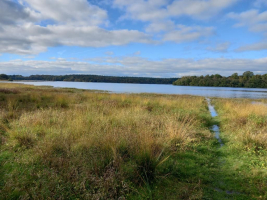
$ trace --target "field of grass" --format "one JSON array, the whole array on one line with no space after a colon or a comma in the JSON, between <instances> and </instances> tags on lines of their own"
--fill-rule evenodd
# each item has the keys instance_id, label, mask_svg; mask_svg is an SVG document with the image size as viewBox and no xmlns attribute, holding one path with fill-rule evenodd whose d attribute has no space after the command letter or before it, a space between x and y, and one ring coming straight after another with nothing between
<instances>
[{"instance_id":1,"label":"field of grass","mask_svg":"<svg viewBox=\"0 0 267 200\"><path fill-rule=\"evenodd\" d=\"M246 109L247 114L237 111L236 115L229 107L240 103L240 110L244 104L249 107L249 103L244 100L239 102L217 99L213 100L219 111L219 118L215 120L211 118L205 98L201 97L176 95L138 94L113 94L73 89L58 89L50 87L38 87L7 83L0 83L0 199L141 199L255 199L266 198L266 127L264 109L261 105L254 105L256 112ZM223 139L226 145L221 150L217 141L210 130L210 125L220 122L223 132ZM252 133L250 129L250 122L256 131Z\"/></svg>"},{"instance_id":2,"label":"field of grass","mask_svg":"<svg viewBox=\"0 0 267 200\"><path fill-rule=\"evenodd\" d=\"M249 194L256 199L267 199L267 109L266 100L261 100L259 104L252 104L250 99L215 99L214 102L219 113L219 120L222 133L221 136L225 144L221 151L224 155L224 161L223 170L229 172L229 177L234 177L234 181L233 184L242 189L243 193Z\"/></svg>"}]
</instances>

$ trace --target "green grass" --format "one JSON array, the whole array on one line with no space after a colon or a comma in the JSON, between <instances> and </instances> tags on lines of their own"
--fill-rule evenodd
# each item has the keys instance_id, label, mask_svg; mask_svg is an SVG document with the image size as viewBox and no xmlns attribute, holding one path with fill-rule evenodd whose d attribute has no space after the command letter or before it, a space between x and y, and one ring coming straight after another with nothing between
<instances>
[{"instance_id":1,"label":"green grass","mask_svg":"<svg viewBox=\"0 0 267 200\"><path fill-rule=\"evenodd\" d=\"M238 151L244 147L234 148L238 141L223 133L223 139L226 144L222 149L209 128L214 124L220 124L224 132L230 123L225 116L225 107L220 108L220 116L216 119L212 119L208 110L207 103L203 97L176 95L138 94L113 94L73 89L57 89L49 87L38 87L15 84L0 84L0 91L0 199L150 199L262 199L266 198L264 181L266 177L262 170L260 159L265 158L265 149L257 149L256 154L251 155L252 151ZM264 117L252 114L246 119L254 122L255 126L264 127ZM258 168L249 168L249 164L258 165ZM216 106L223 104L216 99ZM246 140L249 145L253 140L252 139ZM250 169L258 169L251 173ZM249 149L254 146L248 145Z\"/></svg>"},{"instance_id":2,"label":"green grass","mask_svg":"<svg viewBox=\"0 0 267 200\"><path fill-rule=\"evenodd\" d=\"M267 145L266 141L267 137L267 123L265 123L267 108L266 106L258 104L251 104L251 101L243 99L234 99L230 100L224 99L215 99L214 102L219 113L220 124L222 133L221 135L225 145L222 149L222 151L225 155L224 160L223 170L227 172L229 177L232 177L232 185L241 188L242 193L247 194L256 199L267 199Z\"/></svg>"}]
</instances>

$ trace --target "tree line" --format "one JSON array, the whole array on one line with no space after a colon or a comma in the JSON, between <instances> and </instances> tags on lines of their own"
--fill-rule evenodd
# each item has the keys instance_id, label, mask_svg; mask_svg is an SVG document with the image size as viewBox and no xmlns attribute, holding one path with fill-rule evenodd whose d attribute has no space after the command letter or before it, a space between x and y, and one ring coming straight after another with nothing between
<instances>
[{"instance_id":1,"label":"tree line","mask_svg":"<svg viewBox=\"0 0 267 200\"><path fill-rule=\"evenodd\" d=\"M60 76L52 75L33 75L29 76L15 75L8 75L8 78L14 80L21 80L21 81L25 80L29 80L50 81L60 81L81 82L98 82L119 83L130 83L151 84L174 84L172 83L178 79L176 78L160 78L140 77L126 77L110 76L90 75L58 75Z\"/></svg>"},{"instance_id":2,"label":"tree line","mask_svg":"<svg viewBox=\"0 0 267 200\"><path fill-rule=\"evenodd\" d=\"M9 79L8 75L4 74L0 74L0 80L8 80Z\"/></svg>"},{"instance_id":3,"label":"tree line","mask_svg":"<svg viewBox=\"0 0 267 200\"><path fill-rule=\"evenodd\" d=\"M235 73L228 77L225 77L218 74L213 75L199 76L185 76L177 80L173 83L174 85L187 86L203 86L224 87L236 87L257 88L267 88L267 74L261 75L254 75L254 73L250 71L246 71L241 75L240 76L236 73Z\"/></svg>"}]
</instances>

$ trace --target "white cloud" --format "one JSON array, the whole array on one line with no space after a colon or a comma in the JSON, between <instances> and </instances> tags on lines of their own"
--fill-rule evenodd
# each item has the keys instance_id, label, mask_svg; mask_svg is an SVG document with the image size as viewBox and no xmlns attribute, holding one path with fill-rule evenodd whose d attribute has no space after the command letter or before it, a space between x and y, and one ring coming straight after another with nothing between
<instances>
[{"instance_id":1,"label":"white cloud","mask_svg":"<svg viewBox=\"0 0 267 200\"><path fill-rule=\"evenodd\" d=\"M238 52L251 51L266 50L267 50L267 41L263 41L261 42L260 42L248 45L242 46L235 50Z\"/></svg>"},{"instance_id":2,"label":"white cloud","mask_svg":"<svg viewBox=\"0 0 267 200\"><path fill-rule=\"evenodd\" d=\"M153 22L146 27L146 32L152 32L150 33L159 32L165 32L174 30L176 27L175 23L174 22L170 20L165 20L167 21L159 21Z\"/></svg>"},{"instance_id":3,"label":"white cloud","mask_svg":"<svg viewBox=\"0 0 267 200\"><path fill-rule=\"evenodd\" d=\"M235 72L240 73L253 69L254 73L267 73L267 58L255 59L235 59L219 58L195 60L193 59L166 59L155 61L140 57L132 56L134 57L110 57L90 59L90 62L78 62L62 60L50 61L27 61L17 60L6 62L0 62L0 72L8 74L21 74L25 75L38 74L92 74L107 75L144 76L144 75L156 77L173 77L189 75L202 75L218 73L224 75L230 75Z\"/></svg>"},{"instance_id":4,"label":"white cloud","mask_svg":"<svg viewBox=\"0 0 267 200\"><path fill-rule=\"evenodd\" d=\"M13 27L6 27L6 30L4 32L0 32L0 46L1 52L21 54L34 54L46 51L47 47L62 45L69 46L97 47L102 47L112 45L123 45L134 42L148 43L152 42L148 35L138 31L132 30L118 30L110 31L97 27L80 27L60 26L56 26L50 25L46 27L41 27L33 24L29 26ZM19 32L22 34L17 34Z\"/></svg>"},{"instance_id":5,"label":"white cloud","mask_svg":"<svg viewBox=\"0 0 267 200\"><path fill-rule=\"evenodd\" d=\"M232 5L239 0L174 0L170 5L168 0L146 0L148 1L142 0L114 0L114 6L122 9L126 9L126 13L124 18L130 18L136 20L149 21L153 21L165 19L171 17L177 17L185 15L194 18L201 19L208 19L217 14L222 10Z\"/></svg>"},{"instance_id":6,"label":"white cloud","mask_svg":"<svg viewBox=\"0 0 267 200\"><path fill-rule=\"evenodd\" d=\"M169 15L174 16L178 16L185 15L198 19L208 19L217 14L222 10L232 5L238 1L239 0L205 0L207 1L199 0L177 0L172 3L172 4L168 6L168 11Z\"/></svg>"},{"instance_id":7,"label":"white cloud","mask_svg":"<svg viewBox=\"0 0 267 200\"><path fill-rule=\"evenodd\" d=\"M212 46L207 47L206 50L215 52L219 52L224 53L222 52L227 52L229 47L231 43L229 42L223 42L225 43L220 43L215 46L216 47L210 47Z\"/></svg>"},{"instance_id":8,"label":"white cloud","mask_svg":"<svg viewBox=\"0 0 267 200\"><path fill-rule=\"evenodd\" d=\"M237 27L245 26L248 26L250 31L259 32L266 32L267 30L267 11L263 12L260 13L259 10L253 9L251 10L240 13L233 13L233 12L228 14L227 17L238 21L238 23L234 25Z\"/></svg>"},{"instance_id":9,"label":"white cloud","mask_svg":"<svg viewBox=\"0 0 267 200\"><path fill-rule=\"evenodd\" d=\"M57 61L62 62L67 60L64 58L57 58Z\"/></svg>"},{"instance_id":10,"label":"white cloud","mask_svg":"<svg viewBox=\"0 0 267 200\"><path fill-rule=\"evenodd\" d=\"M0 53L27 54L36 54L46 51L48 47L61 46L103 47L113 45L124 45L135 42L142 43L156 43L152 38L156 38L163 41L185 42L189 42L213 35L214 31L211 27L188 26L176 25L172 19L174 17L178 17L185 15L195 18L201 19L208 18L215 15L223 9L233 4L236 0L177 0L173 1L167 0L114 0L113 5L111 1L103 0L99 1L75 0L21 0L17 1L5 0L0 1ZM107 11L99 7L101 5L112 5L122 9L126 9L126 13L124 17L131 19L145 21L150 23L146 28L146 33L135 30L109 30L105 27L109 24ZM262 27L255 27L255 29L262 29Z\"/></svg>"},{"instance_id":11,"label":"white cloud","mask_svg":"<svg viewBox=\"0 0 267 200\"><path fill-rule=\"evenodd\" d=\"M142 32L135 30L108 30L98 27L102 24L105 24L107 20L107 12L99 7L91 5L87 0L78 0L74 1L70 0L21 0L21 4L6 0L0 1L0 2L0 16L0 39L0 53L29 54L37 54L46 51L48 47L59 46L57 45L92 47L101 47L113 45L123 45L134 42L147 43L151 43L152 41L148 35ZM41 26L36 24L46 20L53 20L53 25Z\"/></svg>"},{"instance_id":12,"label":"white cloud","mask_svg":"<svg viewBox=\"0 0 267 200\"><path fill-rule=\"evenodd\" d=\"M201 38L210 36L214 34L214 28L210 27L191 26L187 26L179 24L175 24L174 18L178 18L184 16L188 16L195 19L204 20L208 19L214 16L224 9L234 4L237 0L176 0L172 1L166 0L114 0L114 6L115 6L125 11L125 15L120 19L125 19L138 20L146 22L149 22L145 30L149 33L156 33L156 37L165 41L173 41L177 43L185 42L189 42L201 39Z\"/></svg>"},{"instance_id":13,"label":"white cloud","mask_svg":"<svg viewBox=\"0 0 267 200\"><path fill-rule=\"evenodd\" d=\"M267 1L265 0L256 0L254 3L255 8L256 7L260 7L259 8L263 6L267 6Z\"/></svg>"},{"instance_id":14,"label":"white cloud","mask_svg":"<svg viewBox=\"0 0 267 200\"><path fill-rule=\"evenodd\" d=\"M266 43L267 35L267 11L261 12L258 11L260 10L253 9L240 13L233 13L233 12L228 14L227 17L238 21L238 23L234 25L236 26L234 27L248 27L248 28L251 32L262 33L265 38L263 41L256 43L239 47L239 48L235 50L238 52L244 51L248 51L263 50L267 49L267 41Z\"/></svg>"},{"instance_id":15,"label":"white cloud","mask_svg":"<svg viewBox=\"0 0 267 200\"><path fill-rule=\"evenodd\" d=\"M214 34L214 28L210 27L191 26L191 27L186 26L182 25L177 25L177 30L174 30L169 32L164 35L163 40L166 41L173 41L177 43L186 42L197 40L203 37L206 37Z\"/></svg>"},{"instance_id":16,"label":"white cloud","mask_svg":"<svg viewBox=\"0 0 267 200\"><path fill-rule=\"evenodd\" d=\"M93 25L93 26L101 24L107 19L107 12L97 6L92 5L86 0L63 0L65 1L59 0L22 0L29 5L29 7L36 11L40 12L41 17L46 20L48 19L53 20L60 24L64 23L65 24L76 26L86 25L89 26Z\"/></svg>"},{"instance_id":17,"label":"white cloud","mask_svg":"<svg viewBox=\"0 0 267 200\"><path fill-rule=\"evenodd\" d=\"M38 21L40 18L40 14L24 6L13 1L7 0L1 0L0 3L0 25L6 25L10 24L13 25L17 23L29 22Z\"/></svg>"},{"instance_id":18,"label":"white cloud","mask_svg":"<svg viewBox=\"0 0 267 200\"><path fill-rule=\"evenodd\" d=\"M166 8L162 8L168 4L168 0L147 0L149 1L141 0L114 0L114 6L124 10L126 9L126 13L124 17L123 18L146 21L151 21L156 20L163 19L168 16L168 14Z\"/></svg>"},{"instance_id":19,"label":"white cloud","mask_svg":"<svg viewBox=\"0 0 267 200\"><path fill-rule=\"evenodd\" d=\"M150 33L155 33L159 35L156 35L164 41L170 41L178 43L189 42L195 41L203 38L211 36L215 34L215 28L211 27L197 26L187 26L180 24L176 24L172 21L168 20L167 21L163 21L153 22L146 28L146 31Z\"/></svg>"},{"instance_id":20,"label":"white cloud","mask_svg":"<svg viewBox=\"0 0 267 200\"><path fill-rule=\"evenodd\" d=\"M106 52L105 53L105 54L110 56L115 54L114 53L113 51L108 51Z\"/></svg>"}]
</instances>

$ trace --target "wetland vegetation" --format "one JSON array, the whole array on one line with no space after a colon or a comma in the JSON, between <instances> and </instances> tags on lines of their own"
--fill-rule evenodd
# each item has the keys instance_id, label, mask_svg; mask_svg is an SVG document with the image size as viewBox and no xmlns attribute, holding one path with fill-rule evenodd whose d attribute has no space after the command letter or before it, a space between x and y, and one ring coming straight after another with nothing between
<instances>
[{"instance_id":1,"label":"wetland vegetation","mask_svg":"<svg viewBox=\"0 0 267 200\"><path fill-rule=\"evenodd\" d=\"M218 112L218 117L212 118L209 112L206 99L202 97L183 95L138 94L113 94L95 91L72 89L59 89L51 87L37 87L27 85L0 83L0 199L181 199L267 199L267 107L263 104L251 104L251 100L243 99L226 99L212 98L211 102ZM225 145L221 148L213 133L210 129L213 125L219 125L222 132L222 140Z\"/></svg>"}]
</instances>

